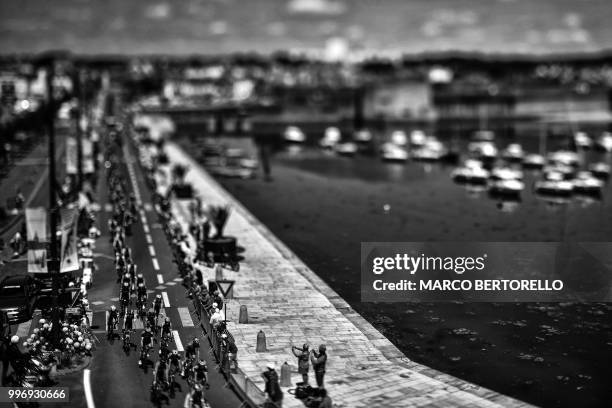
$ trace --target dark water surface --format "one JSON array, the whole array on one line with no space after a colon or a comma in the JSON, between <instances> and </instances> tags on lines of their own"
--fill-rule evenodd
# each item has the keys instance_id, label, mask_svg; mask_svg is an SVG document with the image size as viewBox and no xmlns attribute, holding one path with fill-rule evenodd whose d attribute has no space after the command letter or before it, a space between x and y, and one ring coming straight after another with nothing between
<instances>
[{"instance_id":1,"label":"dark water surface","mask_svg":"<svg viewBox=\"0 0 612 408\"><path fill-rule=\"evenodd\" d=\"M273 182L265 182L262 177L252 180L223 179L218 180L335 290L411 359L499 392L545 407L586 407L607 406L612 399L612 306L603 304L413 303L361 303L360 298L360 242L365 241L550 241L567 240L608 241L612 235L612 189L609 184L601 201L574 199L566 205L550 205L536 197L527 188L521 203L509 205L488 198L485 193L470 193L450 180L451 167L413 163L403 165L383 163L372 157L345 158L326 155L316 149L309 148L298 153L278 152L272 160ZM610 162L611 158L601 155L593 159ZM526 183L528 187L535 176L527 174Z\"/></svg>"}]
</instances>

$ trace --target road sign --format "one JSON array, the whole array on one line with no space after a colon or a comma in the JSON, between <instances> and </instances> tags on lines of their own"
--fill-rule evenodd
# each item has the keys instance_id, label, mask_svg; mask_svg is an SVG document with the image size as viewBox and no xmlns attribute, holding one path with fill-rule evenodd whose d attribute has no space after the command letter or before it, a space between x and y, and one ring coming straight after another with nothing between
<instances>
[{"instance_id":1,"label":"road sign","mask_svg":"<svg viewBox=\"0 0 612 408\"><path fill-rule=\"evenodd\" d=\"M229 296L231 292L231 290L235 282L234 280L228 280L222 279L224 280L216 280L216 284L224 298L228 298L228 294Z\"/></svg>"},{"instance_id":2,"label":"road sign","mask_svg":"<svg viewBox=\"0 0 612 408\"><path fill-rule=\"evenodd\" d=\"M65 309L65 313L68 315L80 315L81 313L81 309L79 308L74 308L70 307L72 308L67 308Z\"/></svg>"}]
</instances>

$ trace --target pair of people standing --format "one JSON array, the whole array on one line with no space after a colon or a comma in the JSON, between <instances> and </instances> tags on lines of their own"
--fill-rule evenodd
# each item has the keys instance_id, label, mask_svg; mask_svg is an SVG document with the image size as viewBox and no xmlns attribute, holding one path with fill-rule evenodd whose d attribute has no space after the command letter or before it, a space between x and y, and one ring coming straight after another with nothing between
<instances>
[{"instance_id":1,"label":"pair of people standing","mask_svg":"<svg viewBox=\"0 0 612 408\"><path fill-rule=\"evenodd\" d=\"M324 388L324 378L327 360L326 347L325 345L320 345L318 351L314 350L309 350L308 344L304 344L302 348L292 346L292 352L298 359L298 371L302 376L304 384L308 384L308 376L310 364L311 362L312 364L316 382L319 388Z\"/></svg>"}]
</instances>

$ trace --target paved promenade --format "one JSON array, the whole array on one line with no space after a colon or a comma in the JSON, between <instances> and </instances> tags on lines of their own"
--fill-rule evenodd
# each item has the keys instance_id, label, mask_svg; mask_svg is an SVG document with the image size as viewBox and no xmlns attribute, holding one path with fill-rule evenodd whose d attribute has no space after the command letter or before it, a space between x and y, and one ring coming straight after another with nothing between
<instances>
[{"instance_id":1,"label":"paved promenade","mask_svg":"<svg viewBox=\"0 0 612 408\"><path fill-rule=\"evenodd\" d=\"M185 164L189 167L186 179L191 183L205 204L231 204L232 210L225 233L237 237L239 246L246 248L240 272L224 271L224 279L235 279L234 297L227 307L228 327L237 342L239 367L263 389L263 380L260 376L268 362L274 362L280 371L280 365L287 361L293 367L292 384L301 381L301 376L297 374L296 359L291 352L291 345L299 346L305 342L316 348L319 344L327 344L328 360L325 384L336 407L525 407L529 405L418 364L405 357L396 347L356 312L239 203L222 188L192 159L176 145L168 143L166 149L171 162ZM261 329L266 333L268 352L260 353L255 352L257 334ZM173 212L186 225L189 221L188 209L176 201ZM250 324L237 324L240 305L247 305ZM283 407L303 407L302 403L285 391ZM314 375L311 368L310 383L315 384ZM215 279L213 272L205 278Z\"/></svg>"}]
</instances>

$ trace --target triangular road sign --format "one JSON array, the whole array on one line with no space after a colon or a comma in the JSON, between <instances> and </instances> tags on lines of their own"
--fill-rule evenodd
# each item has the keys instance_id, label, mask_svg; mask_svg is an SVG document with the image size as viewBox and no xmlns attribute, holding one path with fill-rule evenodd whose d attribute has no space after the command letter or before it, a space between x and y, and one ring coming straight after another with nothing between
<instances>
[{"instance_id":1,"label":"triangular road sign","mask_svg":"<svg viewBox=\"0 0 612 408\"><path fill-rule=\"evenodd\" d=\"M234 280L216 280L216 283L224 298L227 297L235 282Z\"/></svg>"}]
</instances>

